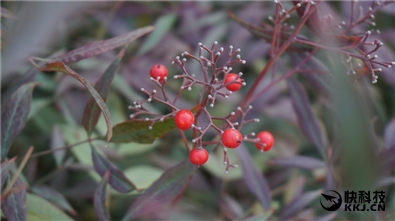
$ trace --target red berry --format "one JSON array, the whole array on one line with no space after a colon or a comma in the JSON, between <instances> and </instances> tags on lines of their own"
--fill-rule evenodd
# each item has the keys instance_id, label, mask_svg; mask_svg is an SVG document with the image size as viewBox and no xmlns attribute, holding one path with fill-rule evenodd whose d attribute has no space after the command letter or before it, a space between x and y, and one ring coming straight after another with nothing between
<instances>
[{"instance_id":1,"label":"red berry","mask_svg":"<svg viewBox=\"0 0 395 221\"><path fill-rule=\"evenodd\" d=\"M194 115L191 111L187 110L182 110L178 111L175 117L175 123L178 128L182 130L186 130L190 128L194 122Z\"/></svg>"},{"instance_id":2,"label":"red berry","mask_svg":"<svg viewBox=\"0 0 395 221\"><path fill-rule=\"evenodd\" d=\"M231 91L236 91L240 89L242 85L241 82L242 84L242 79L240 78L238 78L235 82L230 84L226 86L227 89ZM230 82L234 81L238 75L233 73L231 73L227 75L224 81L224 84L228 84Z\"/></svg>"},{"instance_id":3,"label":"red berry","mask_svg":"<svg viewBox=\"0 0 395 221\"><path fill-rule=\"evenodd\" d=\"M166 67L162 65L158 64L157 64L153 66L152 67L150 70L150 76L155 79L157 79L159 76L159 81L162 82L164 78L168 76L168 71Z\"/></svg>"},{"instance_id":4,"label":"red berry","mask_svg":"<svg viewBox=\"0 0 395 221\"><path fill-rule=\"evenodd\" d=\"M208 161L209 156L208 152L204 149L201 149L195 148L190 151L189 158L190 162L196 165L202 165Z\"/></svg>"},{"instance_id":5,"label":"red berry","mask_svg":"<svg viewBox=\"0 0 395 221\"><path fill-rule=\"evenodd\" d=\"M256 143L255 145L258 150L260 150L267 151L271 149L274 143L274 139L271 133L266 131L262 131L257 134L257 138L259 138L259 143Z\"/></svg>"},{"instance_id":6,"label":"red berry","mask_svg":"<svg viewBox=\"0 0 395 221\"><path fill-rule=\"evenodd\" d=\"M223 145L229 148L235 148L239 146L242 141L242 135L238 130L234 129L226 129L222 135L222 141Z\"/></svg>"}]
</instances>

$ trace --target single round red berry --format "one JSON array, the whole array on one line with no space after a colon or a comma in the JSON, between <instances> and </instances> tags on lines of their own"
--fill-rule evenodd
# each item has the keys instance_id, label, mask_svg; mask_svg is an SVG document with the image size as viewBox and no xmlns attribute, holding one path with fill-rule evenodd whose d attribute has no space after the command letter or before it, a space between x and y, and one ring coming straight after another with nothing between
<instances>
[{"instance_id":1,"label":"single round red berry","mask_svg":"<svg viewBox=\"0 0 395 221\"><path fill-rule=\"evenodd\" d=\"M194 115L191 111L187 110L179 110L176 114L175 119L175 123L178 128L182 130L186 130L190 128L194 122Z\"/></svg>"},{"instance_id":2,"label":"single round red berry","mask_svg":"<svg viewBox=\"0 0 395 221\"><path fill-rule=\"evenodd\" d=\"M226 129L222 135L222 141L223 145L229 148L235 148L239 146L242 141L242 135L238 130L234 129Z\"/></svg>"},{"instance_id":3,"label":"single round red berry","mask_svg":"<svg viewBox=\"0 0 395 221\"><path fill-rule=\"evenodd\" d=\"M259 138L259 143L256 143L255 145L258 150L260 150L267 151L271 149L274 143L274 139L271 133L266 131L262 131L257 134L257 138Z\"/></svg>"},{"instance_id":4,"label":"single round red berry","mask_svg":"<svg viewBox=\"0 0 395 221\"><path fill-rule=\"evenodd\" d=\"M226 86L227 89L231 91L236 91L240 89L242 85L242 79L240 78L238 78L235 82L230 84ZM224 81L224 84L227 84L235 80L238 75L233 73L231 73L227 75Z\"/></svg>"},{"instance_id":5,"label":"single round red berry","mask_svg":"<svg viewBox=\"0 0 395 221\"><path fill-rule=\"evenodd\" d=\"M204 149L203 148L201 149L195 148L190 151L189 158L190 162L196 165L202 165L208 161L209 156L208 152Z\"/></svg>"},{"instance_id":6,"label":"single round red berry","mask_svg":"<svg viewBox=\"0 0 395 221\"><path fill-rule=\"evenodd\" d=\"M150 70L150 76L155 79L158 79L159 76L159 82L163 81L164 78L168 76L168 71L166 67L162 65L158 64L157 64L153 66L152 67Z\"/></svg>"}]
</instances>

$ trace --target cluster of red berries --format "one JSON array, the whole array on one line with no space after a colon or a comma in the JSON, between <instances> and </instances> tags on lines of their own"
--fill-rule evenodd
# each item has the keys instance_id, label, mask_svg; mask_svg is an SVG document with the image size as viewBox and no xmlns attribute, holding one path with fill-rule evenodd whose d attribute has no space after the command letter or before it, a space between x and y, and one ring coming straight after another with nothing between
<instances>
[{"instance_id":1,"label":"cluster of red berries","mask_svg":"<svg viewBox=\"0 0 395 221\"><path fill-rule=\"evenodd\" d=\"M131 115L131 118L141 115L148 115L159 116L156 114L152 113L143 107L143 104L154 100L166 105L173 110L171 113L150 119L146 117L146 121L151 121L150 130L155 122L162 121L168 117L174 117L174 121L177 128L181 130L186 130L193 128L195 133L199 133L192 141L194 148L190 151L189 156L190 162L198 166L202 165L208 161L209 153L202 146L206 145L202 138L209 128L213 128L221 134L221 141L210 142L224 145L224 162L227 172L229 167L237 167L237 165L230 164L225 148L236 148L240 145L242 141L253 142L258 150L262 151L268 151L273 145L274 139L270 132L265 131L259 132L255 138L250 138L256 134L251 133L243 137L239 130L241 129L242 125L252 122L259 122L259 119L245 120L246 113L253 107L249 106L244 112L240 107L236 109L241 113L242 117L241 122L231 122L231 117L236 114L233 112L226 117L214 117L207 111L205 106L209 104L210 107L214 107L215 97L220 96L228 98L232 92L238 91L245 83L241 77L243 73L236 74L231 72L232 68L228 66L237 63L246 63L239 55L240 49L234 51L232 46L229 47L229 59L227 63L217 68L218 57L222 55L224 51L222 47L215 54L214 50L217 43L216 41L210 49L199 43L200 50L198 57L186 52L181 54L184 58L177 57L171 64L178 64L182 70L183 74L174 76L175 79L184 79L179 94L186 90L191 90L192 86L196 84L204 87L206 92L200 100L206 100L200 104L200 109L194 111L176 108L175 103L179 95L172 101L170 101L164 89L168 76L168 70L164 65L156 64L149 71L151 78L161 89L164 99L155 96L156 90L151 93L142 88L142 91L150 97L147 100L134 102L135 107L129 107L137 112ZM186 70L184 65L187 57L197 61L201 64L205 80L203 81L196 78ZM205 128L198 127L195 121L202 113L206 115L210 121L209 125ZM224 121L230 129L222 130L213 123L212 119ZM209 53L208 57L203 56L203 50ZM225 88L229 91L225 93L219 90ZM209 69L212 70L210 78ZM234 126L238 126L237 130ZM220 78L224 80L217 80Z\"/></svg>"},{"instance_id":2,"label":"cluster of red berries","mask_svg":"<svg viewBox=\"0 0 395 221\"><path fill-rule=\"evenodd\" d=\"M227 129L222 133L221 140L223 145L228 148L237 148L243 140L243 137L239 130L233 128ZM175 116L174 120L177 127L182 130L188 130L194 124L195 118L194 114L189 110L184 109L178 111ZM259 140L255 145L257 149L262 151L266 151L270 150L274 143L274 139L271 133L263 131L257 134L257 138ZM201 148L195 148L190 151L189 158L192 163L196 165L201 165L207 162L209 157L209 153L205 149ZM225 77L224 82L228 90L232 91L236 91L240 89L242 85L242 79L238 78L238 74L230 73ZM164 78L168 76L168 72L165 66L161 65L155 65L151 68L150 73L151 77L160 81L164 81Z\"/></svg>"}]
</instances>

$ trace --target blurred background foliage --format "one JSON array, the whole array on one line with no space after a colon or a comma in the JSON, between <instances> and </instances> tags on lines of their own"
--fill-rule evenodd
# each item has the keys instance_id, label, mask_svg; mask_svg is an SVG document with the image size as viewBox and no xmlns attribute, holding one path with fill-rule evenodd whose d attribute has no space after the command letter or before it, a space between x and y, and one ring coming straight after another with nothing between
<instances>
[{"instance_id":1,"label":"blurred background foliage","mask_svg":"<svg viewBox=\"0 0 395 221\"><path fill-rule=\"evenodd\" d=\"M214 1L158 2L6 2L0 4L15 16L3 17L1 30L2 72L1 83L2 103L14 84L22 79L40 82L34 90L30 113L25 127L10 149L8 157L19 156L17 164L30 146L34 146L34 152L21 175L27 184L31 202L38 195L45 198L73 218L79 220L94 220L93 194L101 179L93 169L89 143L83 143L72 148L40 156L35 153L74 144L87 139L86 133L81 125L82 114L90 95L79 82L64 74L43 72L31 68L26 56L48 57L53 54L72 50L93 41L111 38L148 25L155 25L154 31L130 44L112 85L107 102L114 124L127 120L130 113L128 107L134 101L145 96L139 92L141 87L152 90L156 87L148 78L149 67L157 63L165 64L169 70L168 93L174 96L181 83L172 79L172 75L180 74L180 70L170 64L174 57L185 51L196 54L198 42L209 45L216 41L225 48L231 45L241 49L241 56L247 61L246 65L232 67L237 72L242 71L246 86L226 100L220 100L210 112L214 115L226 115L237 107L269 58L270 44L253 35L228 17L227 11L231 11L244 21L258 26L269 21L267 16L273 15L275 5L271 2ZM384 69L377 84L371 84L368 76L355 80L350 78L341 67L338 54L319 53L310 65L320 64L336 76L335 80L322 77L320 83L308 74L297 74L288 81L283 81L273 86L251 104L254 108L248 115L252 118L260 118L260 123L246 126L241 133L264 130L272 132L275 138L275 147L269 152L260 154L250 142L242 146L250 153L252 162L268 182L272 199L271 210L264 210L245 180L253 177L246 176L240 168L230 170L229 174L224 173L222 150L209 146L210 160L196 171L182 196L166 216L168 220L278 220L289 219L296 220L393 219L395 203L394 191L395 133L395 69ZM187 158L188 154L177 131L174 130L149 145L133 143L104 146L104 142L94 142L103 154L121 169L130 180L140 189L148 188L164 171ZM386 211L381 213L355 213L340 211L330 213L322 209L319 202L319 194L327 189L346 190L374 190L378 188L386 190ZM395 9L393 3L375 14L376 29L380 29L380 34L374 33L371 38L383 41L385 46L378 51L379 58L389 61L395 61L394 21ZM115 57L119 49L69 65L93 85ZM138 195L135 191L124 195L110 190L108 203L112 220L120 220ZM275 72L270 70L261 83L258 90L265 88L274 79L292 69L300 53L294 52L284 54L278 61ZM350 5L348 0L324 3L333 10L333 17L346 20L350 15ZM179 101L180 108L191 108L197 103L199 88L194 88ZM308 118L301 119L297 113L306 111L307 106L318 123L318 130L306 134L303 128L311 126ZM101 118L95 132L97 136L106 134L105 121ZM199 64L191 62L187 65L193 74L199 75ZM291 25L297 25L299 18L295 12L287 22ZM150 105L151 109L164 114L167 110L159 105ZM231 162L239 163L236 151L230 150ZM363 23L355 33L362 33L371 27ZM60 196L50 201L51 191L56 191ZM299 99L302 105L300 111L294 106ZM301 34L312 37L307 29L303 29ZM51 216L55 220L62 211ZM285 7L291 7L291 3L284 2ZM369 3L361 2L365 8ZM31 207L28 201L28 215ZM316 135L320 137L315 144Z\"/></svg>"}]
</instances>

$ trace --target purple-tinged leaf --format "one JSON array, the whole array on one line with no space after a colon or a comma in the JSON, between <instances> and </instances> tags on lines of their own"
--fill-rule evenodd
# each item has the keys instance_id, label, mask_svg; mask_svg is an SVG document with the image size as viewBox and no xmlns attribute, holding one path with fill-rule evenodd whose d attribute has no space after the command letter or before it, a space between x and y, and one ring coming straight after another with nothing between
<instances>
[{"instance_id":1,"label":"purple-tinged leaf","mask_svg":"<svg viewBox=\"0 0 395 221\"><path fill-rule=\"evenodd\" d=\"M268 210L270 211L267 211L261 214L246 218L246 219L243 220L245 221L257 221L268 220L270 216L271 217L273 213L273 210Z\"/></svg>"},{"instance_id":2,"label":"purple-tinged leaf","mask_svg":"<svg viewBox=\"0 0 395 221\"><path fill-rule=\"evenodd\" d=\"M26 187L24 183L22 182L20 178L18 178L13 185L9 192L5 197L1 199L1 208L3 213L8 220L17 221L25 221L26 219Z\"/></svg>"},{"instance_id":3,"label":"purple-tinged leaf","mask_svg":"<svg viewBox=\"0 0 395 221\"><path fill-rule=\"evenodd\" d=\"M120 123L114 126L113 131L113 136L110 142L117 143L125 143L134 142L143 144L147 144L154 143L155 139L160 138L167 133L175 128L174 118L167 118L163 121L155 122L155 123L150 130L151 122L142 120L131 120Z\"/></svg>"},{"instance_id":4,"label":"purple-tinged leaf","mask_svg":"<svg viewBox=\"0 0 395 221\"><path fill-rule=\"evenodd\" d=\"M311 170L314 170L320 168L324 168L326 164L322 161L314 158L302 156L292 156L294 157L289 157L279 158L272 160L271 160L267 163L271 164L276 165L293 167Z\"/></svg>"},{"instance_id":5,"label":"purple-tinged leaf","mask_svg":"<svg viewBox=\"0 0 395 221\"><path fill-rule=\"evenodd\" d=\"M324 155L324 148L325 146L323 141L321 129L320 129L317 117L314 114L310 105L306 92L302 86L292 78L287 78L287 82L290 94L292 100L293 108L298 118L299 126L300 124L301 129L305 135L310 141L317 149L321 155Z\"/></svg>"},{"instance_id":6,"label":"purple-tinged leaf","mask_svg":"<svg viewBox=\"0 0 395 221\"><path fill-rule=\"evenodd\" d=\"M110 90L111 84L114 78L114 77L118 70L120 62L125 54L126 47L124 47L119 53L114 60L106 70L104 73L96 83L94 87L100 95L105 102ZM89 136L90 136L99 119L101 112L100 108L95 102L95 101L92 97L86 105L83 114L82 120L82 124L86 130Z\"/></svg>"},{"instance_id":7,"label":"purple-tinged leaf","mask_svg":"<svg viewBox=\"0 0 395 221\"><path fill-rule=\"evenodd\" d=\"M107 128L107 136L106 138L107 142L111 139L112 135L112 129L111 116L107 106L105 102L95 88L88 84L85 79L76 72L62 62L53 62L55 63L50 63L43 67L38 68L43 71L58 71L66 74L74 78L83 84L89 91L102 112L104 116L106 122Z\"/></svg>"},{"instance_id":8,"label":"purple-tinged leaf","mask_svg":"<svg viewBox=\"0 0 395 221\"><path fill-rule=\"evenodd\" d=\"M336 212L332 212L332 213L327 214L320 217L318 217L314 220L317 221L329 221L334 220L334 219L337 215L337 213Z\"/></svg>"},{"instance_id":9,"label":"purple-tinged leaf","mask_svg":"<svg viewBox=\"0 0 395 221\"><path fill-rule=\"evenodd\" d=\"M81 60L95 56L123 45L126 45L138 38L154 30L154 26L149 26L137 29L130 32L107 40L97 41L89 43L82 47L53 58L51 58L51 62L62 62L66 64L77 62Z\"/></svg>"},{"instance_id":10,"label":"purple-tinged leaf","mask_svg":"<svg viewBox=\"0 0 395 221\"><path fill-rule=\"evenodd\" d=\"M241 146L236 149L241 165L243 173L243 179L249 190L251 192L256 196L258 200L266 210L270 209L271 201L271 195L269 187L265 177L261 174L253 163L253 161L250 155L245 146L242 143Z\"/></svg>"},{"instance_id":11,"label":"purple-tinged leaf","mask_svg":"<svg viewBox=\"0 0 395 221\"><path fill-rule=\"evenodd\" d=\"M4 186L4 184L6 180L8 177L9 172L11 165L15 162L16 158L15 156L14 158L13 158L9 160L7 160L2 163L1 164L1 176L0 180L1 184L0 187L1 187L0 191L2 191Z\"/></svg>"},{"instance_id":12,"label":"purple-tinged leaf","mask_svg":"<svg viewBox=\"0 0 395 221\"><path fill-rule=\"evenodd\" d=\"M67 200L62 194L55 190L47 186L37 186L39 187L35 187L31 188L32 192L45 199L52 203L61 209L70 213L71 214L76 215L76 212L72 207Z\"/></svg>"},{"instance_id":13,"label":"purple-tinged leaf","mask_svg":"<svg viewBox=\"0 0 395 221\"><path fill-rule=\"evenodd\" d=\"M385 148L387 148L387 149L395 145L395 118L394 118L386 125L384 133L384 140Z\"/></svg>"},{"instance_id":14,"label":"purple-tinged leaf","mask_svg":"<svg viewBox=\"0 0 395 221\"><path fill-rule=\"evenodd\" d=\"M37 83L32 82L24 85L14 92L8 100L2 105L1 114L1 153L2 159L6 158L10 147L16 138L24 127L30 110L33 89Z\"/></svg>"},{"instance_id":15,"label":"purple-tinged leaf","mask_svg":"<svg viewBox=\"0 0 395 221\"><path fill-rule=\"evenodd\" d=\"M54 126L52 129L50 144L50 149L54 150L53 154L56 162L57 166L60 166L62 163L63 159L65 155L65 150L56 150L59 148L66 146L65 143L62 132L61 131L59 127L60 126Z\"/></svg>"},{"instance_id":16,"label":"purple-tinged leaf","mask_svg":"<svg viewBox=\"0 0 395 221\"><path fill-rule=\"evenodd\" d=\"M107 195L106 188L110 178L110 170L108 170L104 175L102 180L96 190L94 194L94 205L96 216L99 221L107 221L111 220L108 210L106 206L106 201Z\"/></svg>"},{"instance_id":17,"label":"purple-tinged leaf","mask_svg":"<svg viewBox=\"0 0 395 221\"><path fill-rule=\"evenodd\" d=\"M273 36L273 31L275 31L271 28L263 28L259 27L249 24L238 17L231 12L228 12L228 16L233 20L246 29L253 35L263 39L268 42L271 42L271 40ZM309 51L311 50L311 46L307 45L295 44L290 45L290 49L298 51L304 50L305 51ZM282 42L286 41L290 36L290 33L283 32L278 36L277 36L280 40ZM300 39L304 39L303 37L299 36L297 37Z\"/></svg>"},{"instance_id":18,"label":"purple-tinged leaf","mask_svg":"<svg viewBox=\"0 0 395 221\"><path fill-rule=\"evenodd\" d=\"M283 220L287 220L291 218L298 212L304 208L319 196L321 192L321 190L317 190L315 191L310 191L305 193L298 196L297 196L286 205L283 208L280 213L280 219Z\"/></svg>"},{"instance_id":19,"label":"purple-tinged leaf","mask_svg":"<svg viewBox=\"0 0 395 221\"><path fill-rule=\"evenodd\" d=\"M8 10L3 7L0 7L0 17L6 18L9 19L16 19L15 15Z\"/></svg>"},{"instance_id":20,"label":"purple-tinged leaf","mask_svg":"<svg viewBox=\"0 0 395 221\"><path fill-rule=\"evenodd\" d=\"M166 206L170 203L174 201L183 192L189 181L191 177L194 173L196 169L196 166L190 163L189 160L185 160L173 167L165 171L160 178L156 181L140 196L136 200L129 209L125 216L122 220L132 220L138 218L138 217L153 216L160 214Z\"/></svg>"},{"instance_id":21,"label":"purple-tinged leaf","mask_svg":"<svg viewBox=\"0 0 395 221\"><path fill-rule=\"evenodd\" d=\"M95 171L101 176L103 177L105 175L106 171L110 170L110 176L109 183L113 188L119 192L124 193L130 192L131 191L137 189L137 187L126 177L122 171L111 162L99 154L95 147L91 143L92 159Z\"/></svg>"},{"instance_id":22,"label":"purple-tinged leaf","mask_svg":"<svg viewBox=\"0 0 395 221\"><path fill-rule=\"evenodd\" d=\"M385 149L378 154L379 166L379 171L381 171L385 173L385 174L389 174L395 167L395 143L393 146L386 149Z\"/></svg>"}]
</instances>

